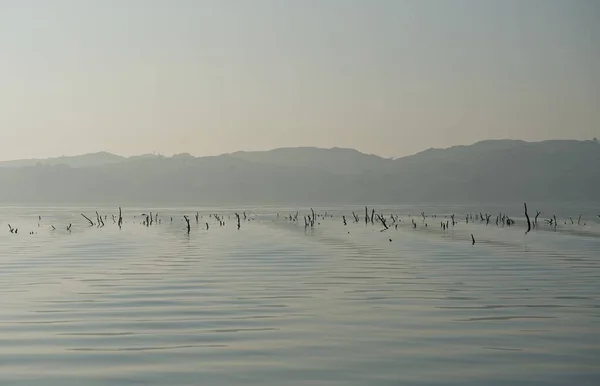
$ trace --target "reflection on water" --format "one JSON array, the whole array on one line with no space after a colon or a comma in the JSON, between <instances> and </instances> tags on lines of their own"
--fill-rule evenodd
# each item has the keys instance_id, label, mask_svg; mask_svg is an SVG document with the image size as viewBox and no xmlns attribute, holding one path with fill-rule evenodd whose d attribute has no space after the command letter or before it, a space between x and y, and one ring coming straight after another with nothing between
<instances>
[{"instance_id":1,"label":"reflection on water","mask_svg":"<svg viewBox=\"0 0 600 386\"><path fill-rule=\"evenodd\" d=\"M338 211L330 211L334 218L318 219L314 229L305 229L301 212L298 224L283 219L296 209L278 210L248 210L249 218L238 231L229 213L219 209L203 211L197 225L194 218L195 210L159 209L160 224L141 226L143 210L127 210L122 231L112 221L113 208L103 210L108 215L105 228L89 227L77 208L3 208L0 212L0 285L0 385L391 385L406 384L429 385L545 385L600 384L600 225L592 211L585 213L586 226L559 223L555 230L545 225L526 236L518 215L516 227L497 227L492 223L464 223L464 211L456 216L461 222L445 231L440 228L440 218L414 216L418 225L414 230L406 209L388 208L384 213L401 213L400 225L382 233L380 224L353 223L351 210L344 209L349 225L344 226ZM208 213L223 212L226 225L222 228ZM182 213L191 215L192 231L186 236ZM437 213L450 213L457 208L436 208ZM19 228L19 234L10 234L7 224ZM471 245L470 233L475 234L477 245Z\"/></svg>"}]
</instances>

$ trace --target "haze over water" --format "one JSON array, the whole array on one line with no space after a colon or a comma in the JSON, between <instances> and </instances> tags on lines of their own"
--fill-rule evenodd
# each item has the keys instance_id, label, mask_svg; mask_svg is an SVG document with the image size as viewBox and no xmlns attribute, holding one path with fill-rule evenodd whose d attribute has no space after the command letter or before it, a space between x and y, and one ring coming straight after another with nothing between
<instances>
[{"instance_id":1,"label":"haze over water","mask_svg":"<svg viewBox=\"0 0 600 386\"><path fill-rule=\"evenodd\" d=\"M229 385L467 385L600 385L600 206L600 76L600 2L593 0L390 0L364 1L200 0L56 1L1 0L0 9L0 386ZM532 219L540 209L539 226L527 234L522 202L527 200ZM321 217L305 226L310 204L334 203L314 208ZM364 204L385 217L364 222ZM96 210L106 216L105 225L89 224L81 212L96 222ZM112 218L120 204L125 211L122 229ZM160 217L154 224L141 224L149 210ZM516 221L514 227L495 220L498 212ZM240 225L234 221L235 210L244 216ZM417 205L385 207L385 202ZM490 223L476 217L490 213Z\"/></svg>"},{"instance_id":2,"label":"haze over water","mask_svg":"<svg viewBox=\"0 0 600 386\"><path fill-rule=\"evenodd\" d=\"M230 208L203 208L198 225L193 218L197 208L158 208L160 223L147 227L139 223L147 208L125 208L122 231L110 220L116 208L29 208L5 207L0 209L0 302L0 384L5 385L350 385L533 385L596 385L600 379L599 278L600 223L595 208L555 208L560 223L555 229L544 223L547 213L540 216L538 229L526 235L521 206L502 208L455 208L375 207L382 215L400 214L400 226L381 233L382 224L365 225L363 207L315 208L318 214L333 214L333 218L318 218L314 228L304 228L303 216L311 213L308 208L245 208L249 219L237 230ZM495 226L495 212L490 222L465 223L465 214L501 210L518 221L514 227ZM94 219L95 209L108 216L105 228L89 227L80 211ZM449 213L456 213L457 225L445 231L439 227ZM226 225L222 227L208 213L224 214ZM191 217L191 232L187 236L182 214ZM283 218L300 210L298 223ZM420 211L439 215L421 220ZM9 233L7 223L19 228L18 234ZM352 222L353 209L362 218L359 223ZM73 223L71 234L64 228ZM477 242L471 246L471 233ZM344 227L341 214L349 223Z\"/></svg>"}]
</instances>

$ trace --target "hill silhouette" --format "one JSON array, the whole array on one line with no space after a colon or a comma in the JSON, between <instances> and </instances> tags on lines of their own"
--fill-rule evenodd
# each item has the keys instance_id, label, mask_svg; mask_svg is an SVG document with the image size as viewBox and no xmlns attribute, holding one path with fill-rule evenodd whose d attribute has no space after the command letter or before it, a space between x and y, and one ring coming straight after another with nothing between
<instances>
[{"instance_id":1,"label":"hill silhouette","mask_svg":"<svg viewBox=\"0 0 600 386\"><path fill-rule=\"evenodd\" d=\"M0 163L0 203L97 203L129 205L134 204L213 204L388 203L430 202L449 203L546 201L562 202L567 201L596 202L600 196L600 144L594 141L559 140L536 142L508 140L489 140L466 146L458 146L445 149L429 149L411 156L389 159L361 153L353 149L285 148L262 152L240 152L208 157L195 157L185 153L170 157L148 155L125 158L107 152L43 160L21 160Z\"/></svg>"},{"instance_id":2,"label":"hill silhouette","mask_svg":"<svg viewBox=\"0 0 600 386\"><path fill-rule=\"evenodd\" d=\"M71 167L82 167L95 166L113 163L118 163L124 161L125 157L120 156L106 152L98 152L96 153L92 153L75 156L66 156L44 159L29 159L6 161L0 161L0 168L7 167L16 168L21 167L41 165L67 165Z\"/></svg>"}]
</instances>

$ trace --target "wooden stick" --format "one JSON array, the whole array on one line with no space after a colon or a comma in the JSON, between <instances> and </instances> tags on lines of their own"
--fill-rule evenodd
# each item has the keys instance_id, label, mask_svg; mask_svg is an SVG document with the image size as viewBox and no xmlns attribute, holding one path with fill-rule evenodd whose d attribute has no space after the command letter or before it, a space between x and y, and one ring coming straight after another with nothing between
<instances>
[{"instance_id":1,"label":"wooden stick","mask_svg":"<svg viewBox=\"0 0 600 386\"><path fill-rule=\"evenodd\" d=\"M379 220L380 220L383 225L385 229L381 230L383 231L389 229L384 218L380 215L379 214L377 215Z\"/></svg>"},{"instance_id":2,"label":"wooden stick","mask_svg":"<svg viewBox=\"0 0 600 386\"><path fill-rule=\"evenodd\" d=\"M92 220L91 220L86 216L82 213L81 214L90 224L90 226L93 226L94 224Z\"/></svg>"},{"instance_id":3,"label":"wooden stick","mask_svg":"<svg viewBox=\"0 0 600 386\"><path fill-rule=\"evenodd\" d=\"M189 219L188 217L184 215L184 218L186 222L187 226L187 232L189 235L190 231L190 224Z\"/></svg>"},{"instance_id":4,"label":"wooden stick","mask_svg":"<svg viewBox=\"0 0 600 386\"><path fill-rule=\"evenodd\" d=\"M530 232L531 230L531 224L527 209L527 206L525 202L524 205L525 214L527 222L528 230L527 228L526 234Z\"/></svg>"}]
</instances>

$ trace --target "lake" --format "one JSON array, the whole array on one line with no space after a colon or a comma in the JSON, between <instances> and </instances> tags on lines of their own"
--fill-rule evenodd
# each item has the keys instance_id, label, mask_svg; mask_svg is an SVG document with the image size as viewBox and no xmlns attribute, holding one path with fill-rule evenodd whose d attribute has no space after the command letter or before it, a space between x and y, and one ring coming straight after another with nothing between
<instances>
[{"instance_id":1,"label":"lake","mask_svg":"<svg viewBox=\"0 0 600 386\"><path fill-rule=\"evenodd\" d=\"M86 385L588 385L600 385L600 222L595 208L567 208L557 212L558 225L554 228L544 221L552 216L544 210L537 228L526 235L522 207L517 205L506 208L476 207L375 207L386 219L390 229L382 233L383 225L364 222L364 207L315 208L316 213L329 215L317 218L314 227L305 228L303 216L310 214L309 208L245 208L238 231L233 208L154 208L160 221L149 226L141 225L146 208L123 208L123 229L112 222L118 208L0 207L0 385ZM493 213L489 224L476 220L465 223L466 212L477 216L480 211ZM107 217L104 227L89 226L81 212L96 222L95 209ZM515 219L515 226L495 226L499 210ZM191 233L185 231L184 213L190 217ZM285 219L300 210L298 222ZM210 213L222 214L223 227ZM446 216L456 212L456 226ZM352 210L360 216L358 224L353 221ZM536 205L530 205L530 216L535 216ZM395 225L389 214L400 215ZM448 230L440 225L449 220ZM19 233L10 233L8 224Z\"/></svg>"}]
</instances>

